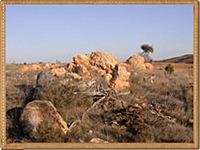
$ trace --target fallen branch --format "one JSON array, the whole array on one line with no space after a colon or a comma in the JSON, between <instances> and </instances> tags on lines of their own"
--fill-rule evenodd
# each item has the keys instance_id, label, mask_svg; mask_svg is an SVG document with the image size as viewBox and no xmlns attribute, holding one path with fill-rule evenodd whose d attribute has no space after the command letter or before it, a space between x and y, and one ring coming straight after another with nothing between
<instances>
[{"instance_id":1,"label":"fallen branch","mask_svg":"<svg viewBox=\"0 0 200 150\"><path fill-rule=\"evenodd\" d=\"M70 132L71 130L76 124L81 122L81 120L79 119L77 120L76 120L70 125L69 130Z\"/></svg>"},{"instance_id":2,"label":"fallen branch","mask_svg":"<svg viewBox=\"0 0 200 150\"><path fill-rule=\"evenodd\" d=\"M105 96L104 96L97 101L89 108L88 108L84 114L82 115L82 119L80 120L84 120L86 114L91 110L97 105L101 103L105 98Z\"/></svg>"},{"instance_id":3,"label":"fallen branch","mask_svg":"<svg viewBox=\"0 0 200 150\"><path fill-rule=\"evenodd\" d=\"M155 116L160 117L167 120L168 121L174 123L176 122L176 118L172 118L171 116L167 116L162 113L161 110L155 107L151 108L153 109L152 111L149 107L149 111L150 111L152 115L157 115Z\"/></svg>"},{"instance_id":4,"label":"fallen branch","mask_svg":"<svg viewBox=\"0 0 200 150\"><path fill-rule=\"evenodd\" d=\"M104 100L106 96L104 96L97 101L90 107L84 112L81 118L81 119L76 120L70 125L69 130L70 132L72 128L78 123L82 122L84 119L87 113L91 110L96 106L102 102Z\"/></svg>"}]
</instances>

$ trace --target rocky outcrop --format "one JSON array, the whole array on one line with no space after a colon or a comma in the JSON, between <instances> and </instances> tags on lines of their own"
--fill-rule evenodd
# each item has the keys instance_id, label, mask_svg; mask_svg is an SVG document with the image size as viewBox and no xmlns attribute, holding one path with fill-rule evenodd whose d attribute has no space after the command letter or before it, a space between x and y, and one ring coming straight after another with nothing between
<instances>
[{"instance_id":1,"label":"rocky outcrop","mask_svg":"<svg viewBox=\"0 0 200 150\"><path fill-rule=\"evenodd\" d=\"M85 78L92 78L93 74L93 73L97 73L101 76L118 91L123 90L121 89L128 88L129 86L129 78L130 74L127 70L124 64L115 57L112 55L108 53L100 51L96 51L89 54L83 55L79 55L73 58L73 62L72 63L68 65L68 68L77 73L81 75ZM116 72L115 67L118 66L118 70Z\"/></svg>"},{"instance_id":2,"label":"rocky outcrop","mask_svg":"<svg viewBox=\"0 0 200 150\"><path fill-rule=\"evenodd\" d=\"M68 131L69 130L67 124L60 115L57 111L53 104L49 101L38 100L34 100L33 102L28 103L24 109L23 108L23 113L21 114L20 119L21 125L22 123L24 133L29 134L34 134L40 132L41 128L40 128L42 124L42 130L48 129L49 132L53 132L56 131L61 133L62 134L66 134ZM47 128L47 125L51 125L49 126Z\"/></svg>"},{"instance_id":3,"label":"rocky outcrop","mask_svg":"<svg viewBox=\"0 0 200 150\"><path fill-rule=\"evenodd\" d=\"M145 63L145 61L143 57L139 55L134 55L132 56L124 63L119 60L114 56L108 53L100 51L95 51L90 54L80 55L79 55L73 58L73 62L66 65L67 66L62 66L58 64L32 64L23 66L20 70L21 74L24 74L31 71L37 71L39 70L46 71L50 72L53 76L60 77L65 77L74 80L89 79L89 80L94 78L95 74L98 74L105 79L106 82L117 91L121 91L122 90L127 89L130 87L129 82L130 73L131 71L135 71L142 70L142 71L149 70L153 70L153 65L149 63Z\"/></svg>"},{"instance_id":4,"label":"rocky outcrop","mask_svg":"<svg viewBox=\"0 0 200 150\"><path fill-rule=\"evenodd\" d=\"M19 71L21 74L25 74L29 72L36 71L40 71L49 70L59 67L59 65L57 64L52 64L49 63L45 64L27 64L20 67Z\"/></svg>"}]
</instances>

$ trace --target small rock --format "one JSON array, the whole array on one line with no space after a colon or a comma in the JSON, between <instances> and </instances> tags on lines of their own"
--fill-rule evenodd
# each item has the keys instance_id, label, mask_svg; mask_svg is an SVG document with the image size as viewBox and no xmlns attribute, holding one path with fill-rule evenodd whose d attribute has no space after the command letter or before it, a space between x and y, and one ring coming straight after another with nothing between
<instances>
[{"instance_id":1,"label":"small rock","mask_svg":"<svg viewBox=\"0 0 200 150\"><path fill-rule=\"evenodd\" d=\"M80 139L79 140L80 143L85 143L84 140Z\"/></svg>"},{"instance_id":2,"label":"small rock","mask_svg":"<svg viewBox=\"0 0 200 150\"><path fill-rule=\"evenodd\" d=\"M116 122L118 121L113 121L111 126L114 128L117 128L121 126Z\"/></svg>"},{"instance_id":3,"label":"small rock","mask_svg":"<svg viewBox=\"0 0 200 150\"><path fill-rule=\"evenodd\" d=\"M99 138L92 138L90 141L90 143L110 143L107 141L103 140Z\"/></svg>"},{"instance_id":4,"label":"small rock","mask_svg":"<svg viewBox=\"0 0 200 150\"><path fill-rule=\"evenodd\" d=\"M142 107L145 108L147 107L147 103L142 103Z\"/></svg>"},{"instance_id":5,"label":"small rock","mask_svg":"<svg viewBox=\"0 0 200 150\"><path fill-rule=\"evenodd\" d=\"M129 112L133 112L135 109L132 107L128 107L128 110Z\"/></svg>"},{"instance_id":6,"label":"small rock","mask_svg":"<svg viewBox=\"0 0 200 150\"><path fill-rule=\"evenodd\" d=\"M135 104L134 107L141 109L143 108L138 104Z\"/></svg>"},{"instance_id":7,"label":"small rock","mask_svg":"<svg viewBox=\"0 0 200 150\"><path fill-rule=\"evenodd\" d=\"M93 134L93 131L91 130L89 130L89 134Z\"/></svg>"},{"instance_id":8,"label":"small rock","mask_svg":"<svg viewBox=\"0 0 200 150\"><path fill-rule=\"evenodd\" d=\"M189 123L193 123L194 122L193 119L189 119Z\"/></svg>"}]
</instances>

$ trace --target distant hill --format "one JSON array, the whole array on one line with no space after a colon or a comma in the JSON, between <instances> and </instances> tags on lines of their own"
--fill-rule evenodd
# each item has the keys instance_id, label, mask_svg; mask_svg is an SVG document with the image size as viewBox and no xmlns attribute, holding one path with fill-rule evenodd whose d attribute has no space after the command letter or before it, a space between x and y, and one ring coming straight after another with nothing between
<instances>
[{"instance_id":1,"label":"distant hill","mask_svg":"<svg viewBox=\"0 0 200 150\"><path fill-rule=\"evenodd\" d=\"M167 59L156 61L159 62L164 62L179 63L185 63L192 64L193 62L193 54L186 54L186 55L175 57L174 57Z\"/></svg>"}]
</instances>

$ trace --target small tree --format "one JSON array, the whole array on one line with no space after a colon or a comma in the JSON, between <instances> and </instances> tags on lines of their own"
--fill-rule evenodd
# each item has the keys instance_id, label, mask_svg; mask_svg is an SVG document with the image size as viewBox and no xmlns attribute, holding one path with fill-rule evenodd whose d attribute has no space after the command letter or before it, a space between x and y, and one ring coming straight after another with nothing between
<instances>
[{"instance_id":1,"label":"small tree","mask_svg":"<svg viewBox=\"0 0 200 150\"><path fill-rule=\"evenodd\" d=\"M144 51L139 55L143 56L146 62L152 62L152 60L150 56L150 53L153 53L154 51L153 47L148 45L149 44L145 44L141 45L141 49Z\"/></svg>"},{"instance_id":2,"label":"small tree","mask_svg":"<svg viewBox=\"0 0 200 150\"><path fill-rule=\"evenodd\" d=\"M170 64L168 64L165 68L166 73L170 74L174 73L174 67Z\"/></svg>"},{"instance_id":3,"label":"small tree","mask_svg":"<svg viewBox=\"0 0 200 150\"><path fill-rule=\"evenodd\" d=\"M153 53L154 51L153 47L148 45L149 44L145 44L141 45L141 49L145 52L143 53Z\"/></svg>"}]
</instances>

